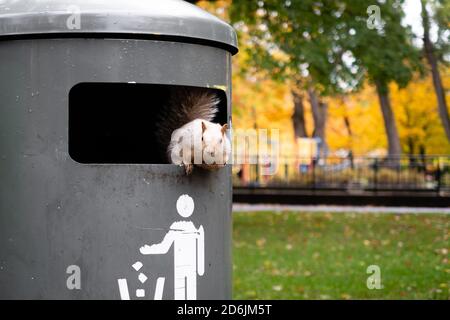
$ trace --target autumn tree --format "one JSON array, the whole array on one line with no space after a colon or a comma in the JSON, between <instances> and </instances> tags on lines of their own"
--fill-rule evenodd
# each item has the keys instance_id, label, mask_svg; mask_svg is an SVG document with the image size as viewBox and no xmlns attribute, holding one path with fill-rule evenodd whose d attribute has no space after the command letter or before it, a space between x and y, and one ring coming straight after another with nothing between
<instances>
[{"instance_id":1,"label":"autumn tree","mask_svg":"<svg viewBox=\"0 0 450 320\"><path fill-rule=\"evenodd\" d=\"M439 115L448 140L450 141L450 122L444 88L439 70L439 63L446 63L443 58L445 54L449 54L449 38L450 38L448 26L450 18L450 2L443 0L421 0L422 8L423 40L423 45L425 56L430 67L433 81L434 88L437 100ZM437 36L435 42L433 43L430 33L432 20L437 28ZM432 16L430 16L430 10L433 12Z\"/></svg>"},{"instance_id":2,"label":"autumn tree","mask_svg":"<svg viewBox=\"0 0 450 320\"><path fill-rule=\"evenodd\" d=\"M251 48L253 55L250 63L258 64L262 68L270 70L271 74L279 77L281 73L287 77L300 74L304 83L309 95L312 106L316 105L315 110L326 109L324 104L320 104L314 96L316 92L327 95L338 93L356 91L367 80L376 87L383 116L388 145L388 154L391 159L401 154L401 145L389 94L389 84L393 82L398 84L402 87L407 85L416 71L421 68L419 51L412 45L410 30L401 24L403 14L401 0L388 0L379 3L375 8L380 14L370 21L367 1L359 0L323 1L311 0L282 2L274 0L254 1L234 0L231 9L231 16L234 21L245 23L246 31L250 33L253 40ZM280 50L289 57L286 62L273 59L273 52ZM323 117L316 117L316 131L321 132L321 126L324 122Z\"/></svg>"},{"instance_id":3,"label":"autumn tree","mask_svg":"<svg viewBox=\"0 0 450 320\"><path fill-rule=\"evenodd\" d=\"M333 41L333 31L335 20L333 13L338 13L341 9L338 3L331 3L326 6L320 1L307 0L301 1L254 1L234 0L231 9L231 17L240 32L250 35L250 40L246 48L250 51L248 63L261 69L267 70L269 75L274 79L291 83L294 106L293 123L297 137L304 137L306 133L304 122L304 101L309 101L313 115L314 123L313 136L322 139L323 149L327 149L325 132L328 105L322 97L331 94L338 89L338 79L332 76L338 73L340 66L334 63ZM348 70L339 70L343 74Z\"/></svg>"},{"instance_id":4,"label":"autumn tree","mask_svg":"<svg viewBox=\"0 0 450 320\"><path fill-rule=\"evenodd\" d=\"M394 158L402 153L399 135L390 97L389 84L396 83L401 87L405 87L413 77L414 73L421 70L420 52L413 46L410 30L403 26L401 22L404 16L402 9L402 1L389 0L372 8L374 11L367 10L365 1L352 1L346 12L348 24L348 31L353 33L352 37L342 39L342 45L350 50L355 58L355 64L364 69L367 78L376 88L383 117L388 144L388 154L390 158ZM376 15L378 10L379 16L372 21L354 18L360 16L361 12L365 11Z\"/></svg>"}]
</instances>

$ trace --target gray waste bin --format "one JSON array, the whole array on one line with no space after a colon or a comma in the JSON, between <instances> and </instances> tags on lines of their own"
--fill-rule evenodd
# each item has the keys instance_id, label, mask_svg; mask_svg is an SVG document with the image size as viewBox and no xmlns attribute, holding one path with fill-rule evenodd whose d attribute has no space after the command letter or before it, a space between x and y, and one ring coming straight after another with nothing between
<instances>
[{"instance_id":1,"label":"gray waste bin","mask_svg":"<svg viewBox=\"0 0 450 320\"><path fill-rule=\"evenodd\" d=\"M231 121L231 56L237 52L236 34L229 25L189 3L175 0L58 0L0 0L0 299L231 299L231 167L214 172L196 170L192 176L185 176L183 168L158 162L153 149L152 132L154 125L153 111L163 106L171 86L188 86L209 88L218 92L222 99L217 121L223 123Z\"/></svg>"}]
</instances>

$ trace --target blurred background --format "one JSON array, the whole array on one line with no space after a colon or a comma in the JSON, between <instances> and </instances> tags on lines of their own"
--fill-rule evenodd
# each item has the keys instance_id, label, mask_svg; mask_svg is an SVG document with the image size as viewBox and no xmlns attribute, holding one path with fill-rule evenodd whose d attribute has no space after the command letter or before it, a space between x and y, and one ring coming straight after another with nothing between
<instances>
[{"instance_id":1,"label":"blurred background","mask_svg":"<svg viewBox=\"0 0 450 320\"><path fill-rule=\"evenodd\" d=\"M233 130L279 129L279 138L268 143L279 148L275 174L265 176L263 168L269 164L258 161L254 164L235 164L233 169L235 210L234 229L234 294L236 298L335 299L370 298L397 299L401 298L448 299L450 282L449 249L450 143L450 124L448 107L450 82L450 0L220 0L216 1L190 1L232 24L238 32L240 51L233 59ZM379 266L381 275L378 288L370 288L371 265ZM368 209L367 205L397 207ZM343 209L334 205L354 205Z\"/></svg>"}]
</instances>

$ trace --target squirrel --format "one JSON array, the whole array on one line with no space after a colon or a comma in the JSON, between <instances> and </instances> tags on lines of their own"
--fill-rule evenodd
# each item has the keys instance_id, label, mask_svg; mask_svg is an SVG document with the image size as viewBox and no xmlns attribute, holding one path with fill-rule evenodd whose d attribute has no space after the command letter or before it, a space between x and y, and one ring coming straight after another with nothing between
<instances>
[{"instance_id":1,"label":"squirrel","mask_svg":"<svg viewBox=\"0 0 450 320\"><path fill-rule=\"evenodd\" d=\"M156 127L156 137L161 147L162 155L167 162L183 166L187 175L192 173L195 165L204 169L211 170L216 170L223 167L228 163L231 153L231 143L227 135L228 124L222 125L212 122L218 112L218 105L220 101L216 94L207 89L194 87L177 87L171 89L169 98L167 104L161 111L158 116Z\"/></svg>"}]
</instances>

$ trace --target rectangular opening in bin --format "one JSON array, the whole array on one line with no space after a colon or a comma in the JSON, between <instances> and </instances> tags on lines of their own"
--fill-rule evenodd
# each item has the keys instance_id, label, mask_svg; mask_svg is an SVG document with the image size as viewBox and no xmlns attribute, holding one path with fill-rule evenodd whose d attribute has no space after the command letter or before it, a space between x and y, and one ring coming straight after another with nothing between
<instances>
[{"instance_id":1,"label":"rectangular opening in bin","mask_svg":"<svg viewBox=\"0 0 450 320\"><path fill-rule=\"evenodd\" d=\"M162 156L157 143L155 133L155 126L161 108L167 107L167 102L170 96L171 90L174 86L153 84L115 83L80 83L73 87L69 94L69 153L72 159L80 163L89 164L163 164L168 162ZM214 122L225 124L227 120L227 104L225 92L221 90L204 88L215 93L220 100L219 111ZM194 87L184 87L188 89Z\"/></svg>"}]
</instances>

